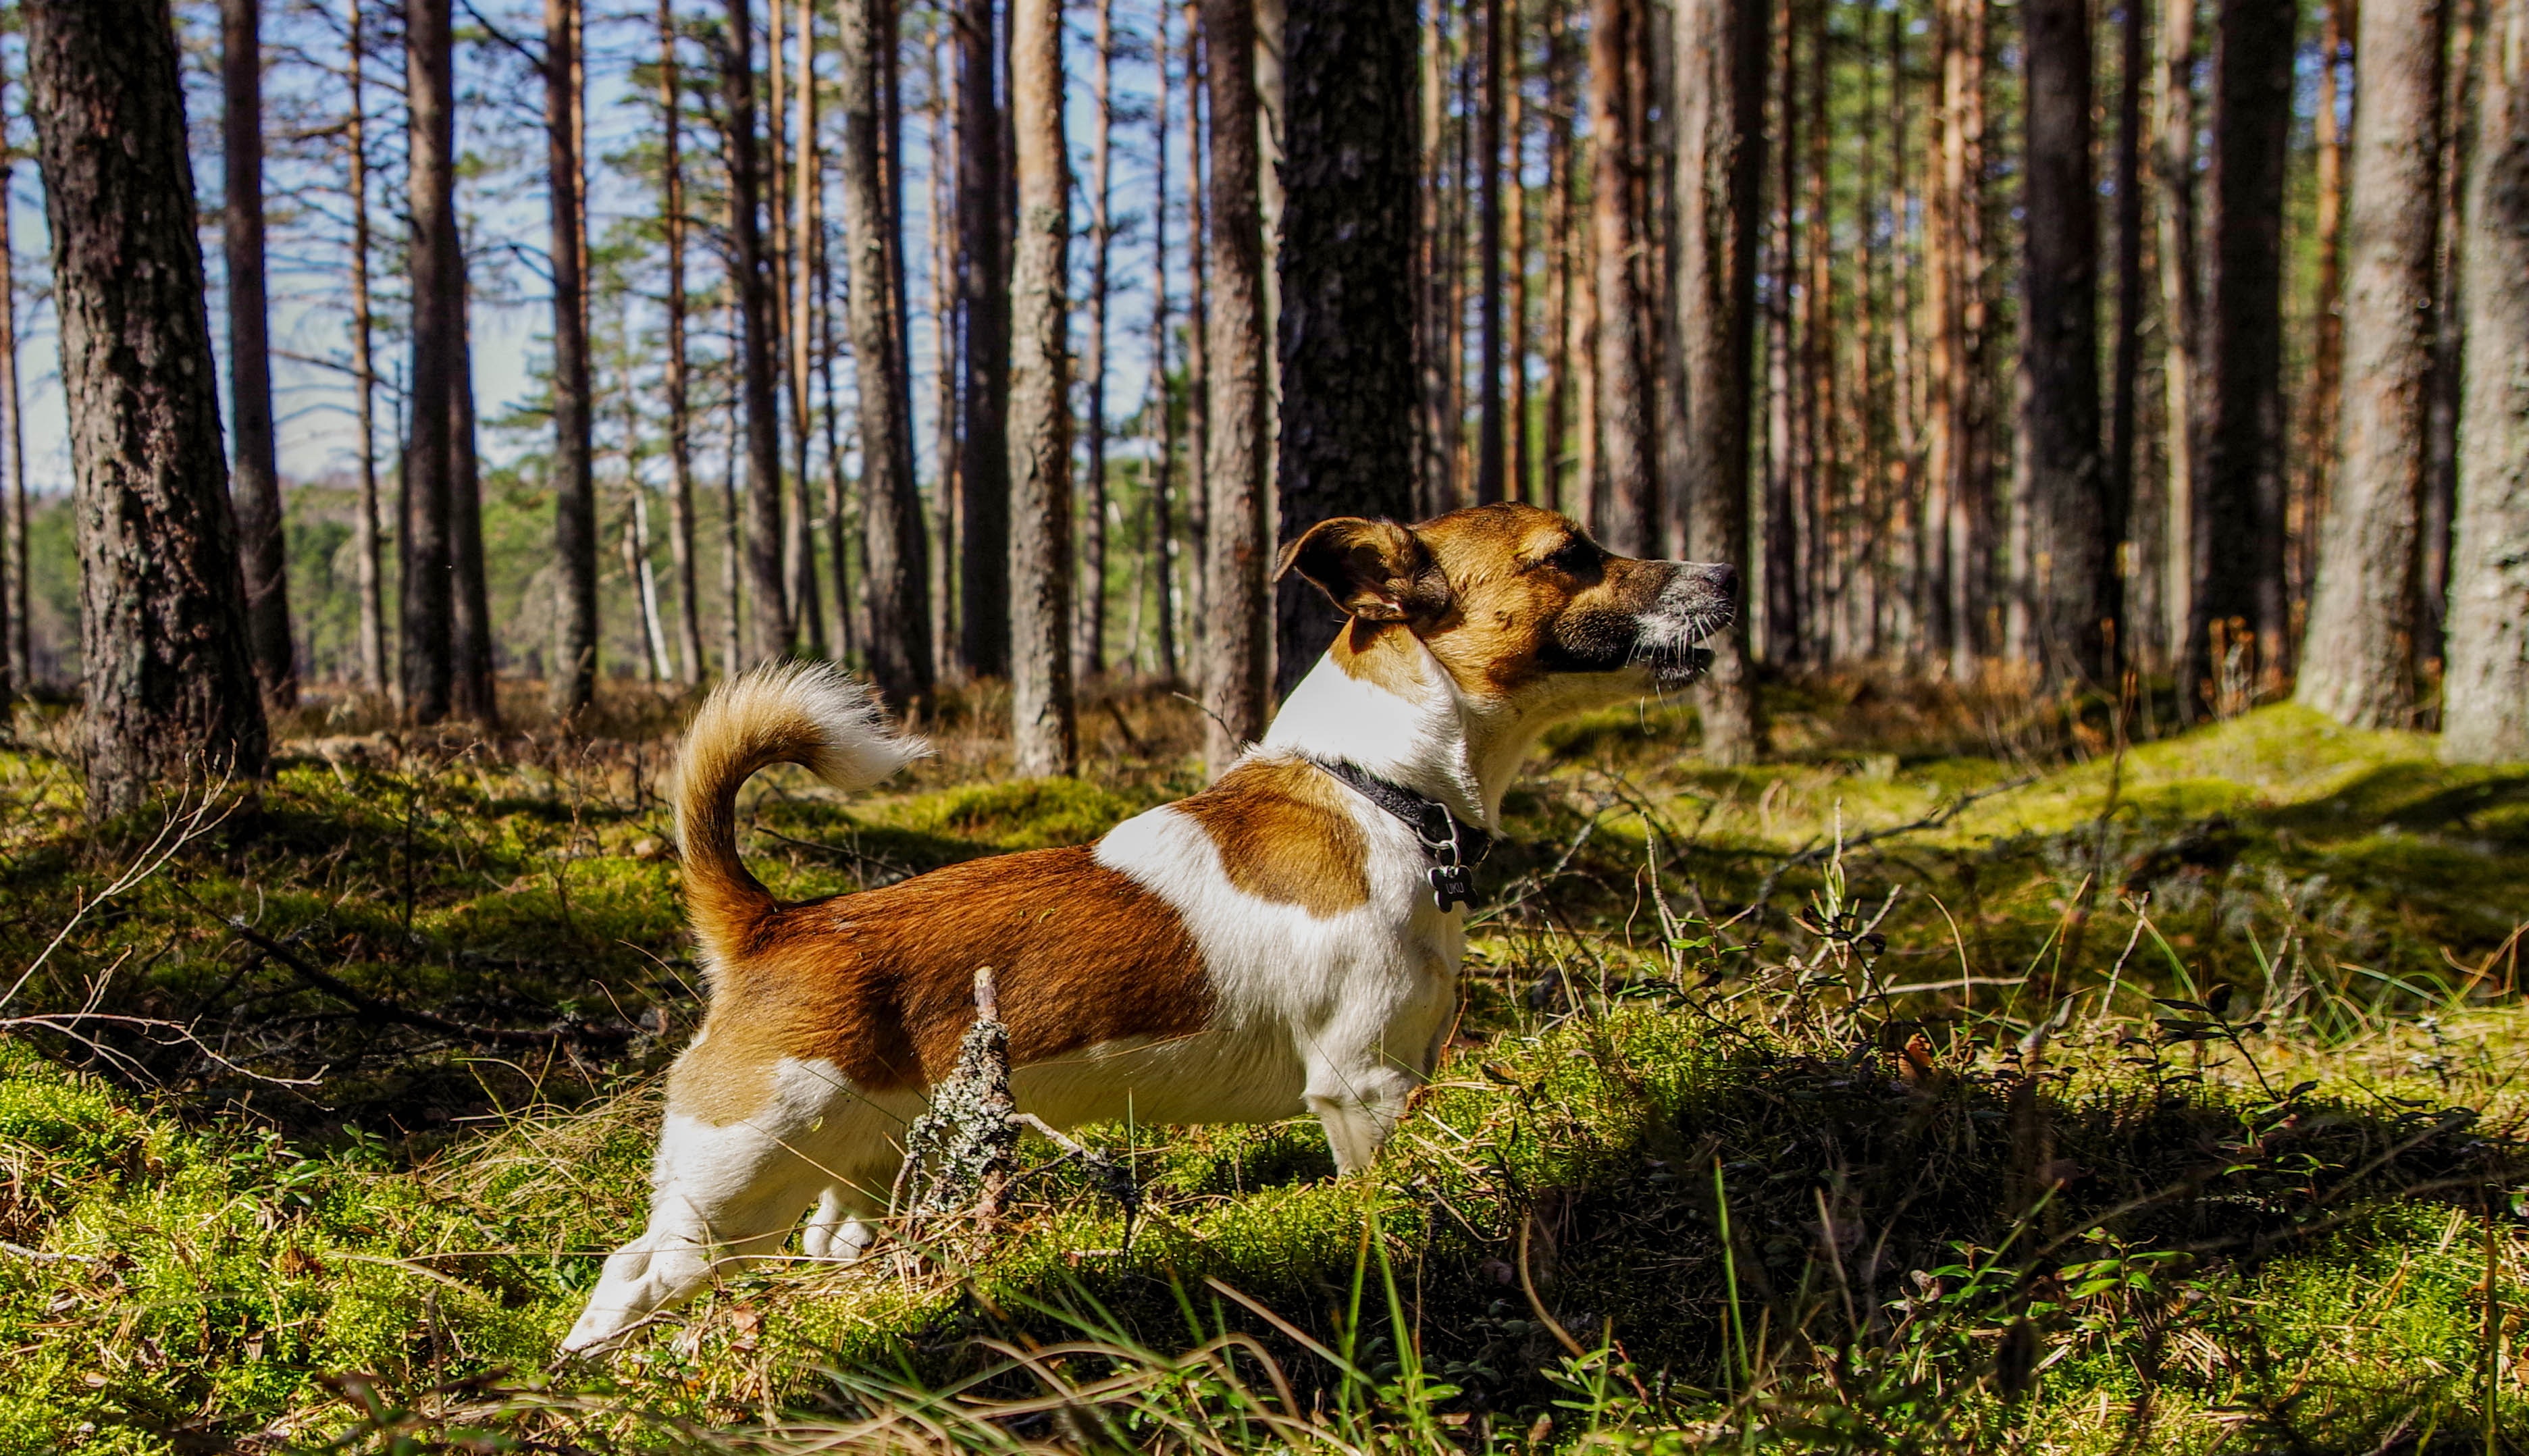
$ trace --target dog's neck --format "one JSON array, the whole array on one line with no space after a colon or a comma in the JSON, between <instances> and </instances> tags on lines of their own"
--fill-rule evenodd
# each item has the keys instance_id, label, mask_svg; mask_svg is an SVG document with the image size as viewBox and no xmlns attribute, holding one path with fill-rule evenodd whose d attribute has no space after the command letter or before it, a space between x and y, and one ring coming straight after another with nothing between
<instances>
[{"instance_id":1,"label":"dog's neck","mask_svg":"<svg viewBox=\"0 0 2529 1456\"><path fill-rule=\"evenodd\" d=\"M1498 834L1501 800L1543 725L1529 723L1534 717L1465 693L1427 649L1414 640L1412 674L1386 674L1386 683L1348 672L1333 650L1320 659L1280 707L1262 747L1319 759L1344 760L1442 804L1469 823Z\"/></svg>"}]
</instances>

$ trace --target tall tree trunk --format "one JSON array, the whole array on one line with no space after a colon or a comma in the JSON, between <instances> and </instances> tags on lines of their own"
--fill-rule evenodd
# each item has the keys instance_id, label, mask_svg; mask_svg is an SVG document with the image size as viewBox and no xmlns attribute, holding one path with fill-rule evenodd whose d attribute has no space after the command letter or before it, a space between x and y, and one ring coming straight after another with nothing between
<instances>
[{"instance_id":1,"label":"tall tree trunk","mask_svg":"<svg viewBox=\"0 0 2529 1456\"><path fill-rule=\"evenodd\" d=\"M1506 499L1534 503L1537 497L1533 474L1532 391L1528 368L1532 343L1530 256L1531 237L1525 170L1528 125L1526 98L1527 64L1521 18L1524 0L1505 0L1503 15L1503 126L1507 149L1503 180L1505 221L1504 261L1507 269L1506 333L1507 391Z\"/></svg>"},{"instance_id":2,"label":"tall tree trunk","mask_svg":"<svg viewBox=\"0 0 2529 1456\"><path fill-rule=\"evenodd\" d=\"M1591 0L1589 89L1593 155L1592 217L1596 248L1599 459L1606 485L1607 515L1600 525L1607 547L1623 555L1639 555L1653 549L1657 536L1650 408L1641 328L1642 306L1635 254L1640 243L1635 231L1632 117L1635 109L1628 81L1630 48L1641 43L1640 0Z\"/></svg>"},{"instance_id":3,"label":"tall tree trunk","mask_svg":"<svg viewBox=\"0 0 2529 1456\"><path fill-rule=\"evenodd\" d=\"M1774 17L1781 22L1771 69L1781 83L1770 89L1777 138L1774 203L1767 221L1770 232L1771 285L1766 301L1766 368L1767 441L1761 527L1762 594L1761 652L1768 661L1778 665L1799 661L1803 641L1802 588L1793 500L1797 477L1794 458L1793 295L1800 268L1798 214L1798 170L1801 110L1797 102L1799 11L1793 0L1781 0Z\"/></svg>"},{"instance_id":4,"label":"tall tree trunk","mask_svg":"<svg viewBox=\"0 0 2529 1456\"><path fill-rule=\"evenodd\" d=\"M352 354L359 457L359 487L354 518L355 589L357 600L357 653L361 686L371 693L385 693L388 683L379 484L375 458L375 397L377 380L370 269L372 249L368 204L369 162L366 147L364 0L346 0L350 107L346 120L346 147L352 231L350 263Z\"/></svg>"},{"instance_id":5,"label":"tall tree trunk","mask_svg":"<svg viewBox=\"0 0 2529 1456\"><path fill-rule=\"evenodd\" d=\"M1277 479L1280 537L1292 541L1317 521L1342 513L1404 519L1412 516L1417 373L1413 344L1418 141L1414 85L1419 38L1413 0L1291 0L1286 17L1287 118L1278 350L1282 385ZM1318 592L1296 578L1283 579L1276 603L1276 689L1285 696L1331 644L1339 622Z\"/></svg>"},{"instance_id":6,"label":"tall tree trunk","mask_svg":"<svg viewBox=\"0 0 2529 1456\"><path fill-rule=\"evenodd\" d=\"M931 94L931 169L926 194L932 267L930 306L934 322L934 412L935 507L938 529L934 560L934 660L937 672L954 672L961 661L957 580L962 512L959 467L959 386L962 317L958 300L960 262L953 211L954 174L959 148L954 135L956 109L954 69L942 59L950 27L943 20L935 24L933 43L924 50Z\"/></svg>"},{"instance_id":7,"label":"tall tree trunk","mask_svg":"<svg viewBox=\"0 0 2529 1456\"><path fill-rule=\"evenodd\" d=\"M1669 325L1682 343L1687 446L1679 460L1688 553L1715 563L1743 563L1748 550L1757 234L1761 227L1769 0L1681 0L1676 17L1677 159L1675 180L1677 284ZM1714 657L1698 699L1705 756L1720 764L1745 763L1755 749L1754 700L1748 663L1748 613L1743 609L1731 626L1706 642Z\"/></svg>"},{"instance_id":8,"label":"tall tree trunk","mask_svg":"<svg viewBox=\"0 0 2529 1456\"><path fill-rule=\"evenodd\" d=\"M2120 576L2119 649L2126 662L2154 663L2159 621L2136 596L2156 605L2158 593L2142 572L2144 557L2134 510L2141 342L2145 302L2143 270L2144 203L2140 186L2142 171L2143 95L2148 63L2145 39L2148 12L2145 0L2125 0L2120 32L2120 86L2113 181L2117 297L2113 339L2104 496L2110 551L2124 553L2116 567Z\"/></svg>"},{"instance_id":9,"label":"tall tree trunk","mask_svg":"<svg viewBox=\"0 0 2529 1456\"><path fill-rule=\"evenodd\" d=\"M845 0L840 11L840 81L842 200L845 245L849 250L846 305L857 375L866 585L870 617L868 666L879 690L900 708L926 704L935 684L926 536L915 476L910 374L904 321L895 313L895 276L903 266L898 242L888 222L889 208L882 163L887 146L881 103L885 72L894 66L895 11L893 0Z\"/></svg>"},{"instance_id":10,"label":"tall tree trunk","mask_svg":"<svg viewBox=\"0 0 2529 1456\"><path fill-rule=\"evenodd\" d=\"M1267 429L1262 220L1259 185L1252 18L1247 0L1204 0L1203 19L1210 99L1211 313L1208 322L1210 384L1210 590L1206 701L1212 719L1207 730L1207 761L1216 776L1246 745L1262 737L1268 714L1273 634L1266 575L1272 548L1265 480Z\"/></svg>"},{"instance_id":11,"label":"tall tree trunk","mask_svg":"<svg viewBox=\"0 0 2529 1456\"><path fill-rule=\"evenodd\" d=\"M1945 595L1937 615L1953 679L1971 679L1986 649L1987 581L1990 573L1990 472L1985 440L1983 172L1984 168L1984 80L1987 13L1985 0L1943 0L1939 20L1940 75L1939 223L1938 262L1931 281L1933 423L1927 449L1928 505L1938 512L1927 522L1942 560L1935 585Z\"/></svg>"},{"instance_id":12,"label":"tall tree trunk","mask_svg":"<svg viewBox=\"0 0 2529 1456\"><path fill-rule=\"evenodd\" d=\"M1064 99L1061 0L1012 0L1010 77L1018 205L1011 285L1012 332L1009 421L1017 446L1010 456L1011 729L1015 772L1028 778L1070 774L1076 769L1077 740L1071 656L1072 520L1067 353L1067 261L1069 174L1062 125Z\"/></svg>"},{"instance_id":13,"label":"tall tree trunk","mask_svg":"<svg viewBox=\"0 0 2529 1456\"><path fill-rule=\"evenodd\" d=\"M1577 267L1572 223L1575 185L1571 58L1563 4L1556 0L1546 5L1546 191L1543 205L1547 274L1543 327L1547 353L1545 391L1540 433L1540 481L1535 503L1571 513L1580 505L1566 487L1566 464L1571 439L1573 357L1571 339Z\"/></svg>"},{"instance_id":14,"label":"tall tree trunk","mask_svg":"<svg viewBox=\"0 0 2529 1456\"><path fill-rule=\"evenodd\" d=\"M1480 153L1477 165L1480 193L1479 251L1480 331L1478 390L1479 424L1474 501L1484 505L1503 501L1506 446L1502 372L1504 356L1503 169L1504 75L1509 52L1504 40L1508 18L1517 0L1482 0L1482 44L1480 116L1474 123Z\"/></svg>"},{"instance_id":15,"label":"tall tree trunk","mask_svg":"<svg viewBox=\"0 0 2529 1456\"><path fill-rule=\"evenodd\" d=\"M2201 472L2201 441L2197 406L2203 338L2196 165L2197 107L2194 86L2197 0L2166 0L2157 59L2159 97L2154 165L2163 205L2159 217L2159 271L2161 280L2165 436L2163 633L2173 668L2181 667L2192 650L2195 585L2194 551L2197 485Z\"/></svg>"},{"instance_id":16,"label":"tall tree trunk","mask_svg":"<svg viewBox=\"0 0 2529 1456\"><path fill-rule=\"evenodd\" d=\"M961 645L967 671L979 676L1006 675L1011 670L1009 580L1010 517L1007 417L1011 346L1011 299L1004 261L1002 118L997 98L993 0L965 0L958 32L960 120L958 172L960 245L964 265L963 433L960 473L964 511L961 541Z\"/></svg>"},{"instance_id":17,"label":"tall tree trunk","mask_svg":"<svg viewBox=\"0 0 2529 1456\"><path fill-rule=\"evenodd\" d=\"M2214 241L2204 297L2205 371L2202 377L2202 468L2196 491L2195 599L2180 696L2184 709L2195 710L2220 670L2210 644L2214 623L2223 623L2231 641L2252 640L2256 685L2271 688L2285 672L2284 525L2282 518L2282 226L2296 8L2290 0L2221 0L2214 73L2212 205L2206 236Z\"/></svg>"},{"instance_id":18,"label":"tall tree trunk","mask_svg":"<svg viewBox=\"0 0 2529 1456\"><path fill-rule=\"evenodd\" d=\"M1161 683L1176 683L1181 672L1176 622L1175 543L1172 496L1177 440L1167 365L1170 316L1168 286L1168 150L1170 87L1167 5L1156 7L1153 48L1157 88L1154 113L1153 293L1150 351L1150 370L1144 425L1157 431L1156 453L1149 466L1148 518L1157 669Z\"/></svg>"},{"instance_id":19,"label":"tall tree trunk","mask_svg":"<svg viewBox=\"0 0 2529 1456\"><path fill-rule=\"evenodd\" d=\"M449 527L453 465L451 447L452 387L459 346L459 322L450 314L454 195L454 75L450 0L407 0L404 29L406 62L408 234L411 359L406 374L405 440L401 473L400 587L402 626L400 673L405 717L417 724L437 724L451 707L453 668L453 586Z\"/></svg>"},{"instance_id":20,"label":"tall tree trunk","mask_svg":"<svg viewBox=\"0 0 2529 1456\"><path fill-rule=\"evenodd\" d=\"M725 432L726 449L721 485L723 544L720 591L723 605L722 659L724 678L735 676L749 665L742 643L744 630L741 580L745 573L739 481L742 457L746 454L737 389L728 391ZM732 279L725 331L734 351L742 329L737 319L736 287Z\"/></svg>"},{"instance_id":21,"label":"tall tree trunk","mask_svg":"<svg viewBox=\"0 0 2529 1456\"><path fill-rule=\"evenodd\" d=\"M1822 665L1835 661L1838 594L1832 560L1835 499L1841 477L1836 439L1837 411L1834 370L1835 241L1833 232L1829 97L1830 42L1827 0L1809 0L1803 8L1803 26L1808 35L1803 105L1807 111L1804 215L1806 276L1800 293L1798 429L1795 448L1799 470L1793 502L1798 527L1807 659Z\"/></svg>"},{"instance_id":22,"label":"tall tree trunk","mask_svg":"<svg viewBox=\"0 0 2529 1456\"><path fill-rule=\"evenodd\" d=\"M640 421L637 401L626 372L626 386L619 394L623 416L626 512L619 541L629 586L633 588L644 646L643 663L649 682L662 683L672 680L673 673L654 567L648 507L648 489L640 477L638 465Z\"/></svg>"},{"instance_id":23,"label":"tall tree trunk","mask_svg":"<svg viewBox=\"0 0 2529 1456\"><path fill-rule=\"evenodd\" d=\"M2463 231L2467 319L2461 459L2453 541L2442 754L2451 762L2491 763L2529 760L2529 617L2520 607L2529 597L2529 0L2491 0L2478 49L2475 124Z\"/></svg>"},{"instance_id":24,"label":"tall tree trunk","mask_svg":"<svg viewBox=\"0 0 2529 1456\"><path fill-rule=\"evenodd\" d=\"M544 71L554 344L553 412L556 437L552 471L556 505L555 546L558 569L555 610L556 631L550 687L552 710L565 720L585 710L593 699L598 654L597 530L592 453L589 346L583 294L581 191L574 19L578 0L545 0Z\"/></svg>"},{"instance_id":25,"label":"tall tree trunk","mask_svg":"<svg viewBox=\"0 0 2529 1456\"><path fill-rule=\"evenodd\" d=\"M2448 13L2449 38L2446 59L2438 236L2435 349L2429 422L2429 467L2421 515L2417 658L2420 664L2444 660L2460 440L2458 434L2464 386L2465 311L2464 262L2465 203L2477 115L2475 97L2483 13L2482 0L2458 0Z\"/></svg>"},{"instance_id":26,"label":"tall tree trunk","mask_svg":"<svg viewBox=\"0 0 2529 1456\"><path fill-rule=\"evenodd\" d=\"M81 565L81 638L85 709L80 736L91 818L145 808L159 782L262 777L268 733L246 642L234 627L244 612L244 587L227 483L176 39L166 0L33 0L21 7L52 253Z\"/></svg>"},{"instance_id":27,"label":"tall tree trunk","mask_svg":"<svg viewBox=\"0 0 2529 1456\"><path fill-rule=\"evenodd\" d=\"M1099 0L1094 45L1093 96L1097 120L1092 137L1092 175L1088 192L1091 244L1089 376L1085 392L1087 495L1081 514L1086 537L1081 546L1081 590L1078 605L1077 672L1091 677L1105 672L1108 520L1106 383L1109 329L1110 257L1113 232L1111 213L1111 154L1114 111L1111 82L1113 0Z\"/></svg>"},{"instance_id":28,"label":"tall tree trunk","mask_svg":"<svg viewBox=\"0 0 2529 1456\"><path fill-rule=\"evenodd\" d=\"M2348 69L2343 26L2353 0L2327 0L2322 4L2315 132L2316 210L2314 232L2316 273L2309 367L2299 405L2298 433L2293 443L2286 522L2288 543L2287 570L2293 620L2307 622L2319 547L2339 466L2343 348L2342 285L2346 139L2340 124L2341 79Z\"/></svg>"},{"instance_id":29,"label":"tall tree trunk","mask_svg":"<svg viewBox=\"0 0 2529 1456\"><path fill-rule=\"evenodd\" d=\"M788 372L793 508L785 517L785 568L794 620L812 659L830 655L812 526L816 515L809 464L814 419L810 399L813 363L815 256L822 218L814 55L815 31L810 0L796 0L797 71L792 90L796 108L797 135L789 150L790 184L782 192L787 215L776 207L788 232L780 302L786 312L784 360ZM777 30L771 65L778 78L782 64ZM839 595L845 564L839 555L834 562ZM844 640L850 635L847 620L837 623ZM769 0L777 15L784 0ZM778 115L780 103L778 86L774 104Z\"/></svg>"},{"instance_id":30,"label":"tall tree trunk","mask_svg":"<svg viewBox=\"0 0 2529 1456\"><path fill-rule=\"evenodd\" d=\"M0 471L0 722L16 693L32 688L27 617L30 605L23 518L26 484L22 392L20 387L13 243L7 208L13 170L11 148L0 143L0 447L5 449L5 471ZM5 62L0 62L0 116L6 116L7 76Z\"/></svg>"},{"instance_id":31,"label":"tall tree trunk","mask_svg":"<svg viewBox=\"0 0 2529 1456\"><path fill-rule=\"evenodd\" d=\"M2115 550L2101 465L2097 327L2098 228L2091 157L2092 54L2087 0L2027 0L2023 7L2025 68L2024 208L2018 423L2015 450L2017 509L2024 520L2015 566L2014 656L2037 667L2044 684L2058 688L2112 680L2113 622L2119 613Z\"/></svg>"},{"instance_id":32,"label":"tall tree trunk","mask_svg":"<svg viewBox=\"0 0 2529 1456\"><path fill-rule=\"evenodd\" d=\"M1190 463L1186 533L1194 555L1188 578L1189 656L1198 688L1210 666L1211 485L1209 470L1211 433L1210 300L1210 223L1206 213L1208 193L1204 66L1205 39L1199 0L1185 0L1183 15L1186 30L1183 65L1187 87L1188 225L1189 295L1186 332L1188 454Z\"/></svg>"},{"instance_id":33,"label":"tall tree trunk","mask_svg":"<svg viewBox=\"0 0 2529 1456\"><path fill-rule=\"evenodd\" d=\"M286 532L279 484L272 404L262 193L261 0L221 0L225 192L223 230L227 270L231 378L232 490L246 595L245 633L257 682L278 709L296 706L298 688L288 597Z\"/></svg>"},{"instance_id":34,"label":"tall tree trunk","mask_svg":"<svg viewBox=\"0 0 2529 1456\"><path fill-rule=\"evenodd\" d=\"M1419 393L1415 515L1438 513L1456 497L1455 455L1459 425L1451 411L1449 345L1453 264L1447 243L1449 198L1445 174L1448 107L1444 81L1450 6L1435 2L1420 28L1418 270L1421 282L1416 330Z\"/></svg>"},{"instance_id":35,"label":"tall tree trunk","mask_svg":"<svg viewBox=\"0 0 2529 1456\"><path fill-rule=\"evenodd\" d=\"M659 0L658 21L659 58L658 81L662 125L662 219L667 267L665 393L669 413L670 492L672 568L677 603L676 638L679 680L689 686L701 682L703 667L687 366L684 200L681 152L682 89L673 0Z\"/></svg>"},{"instance_id":36,"label":"tall tree trunk","mask_svg":"<svg viewBox=\"0 0 2529 1456\"><path fill-rule=\"evenodd\" d=\"M2354 114L2350 197L2349 285L2344 295L2340 466L2325 522L2297 690L2298 700L2350 726L2407 728L2416 707L2417 581L2422 505L2430 463L2429 433L2435 320L2425 301L2435 297L2443 81L2444 5L2427 0L2420 15L2375 0L2360 12L2361 93Z\"/></svg>"},{"instance_id":37,"label":"tall tree trunk","mask_svg":"<svg viewBox=\"0 0 2529 1456\"><path fill-rule=\"evenodd\" d=\"M794 633L784 569L784 510L774 333L777 312L771 295L761 224L762 178L755 102L751 0L726 0L721 63L724 113L730 177L728 194L731 262L740 326L741 383L746 454L746 524L744 548L752 661L785 658L794 648Z\"/></svg>"},{"instance_id":38,"label":"tall tree trunk","mask_svg":"<svg viewBox=\"0 0 2529 1456\"><path fill-rule=\"evenodd\" d=\"M450 373L450 428L449 553L451 579L451 700L454 713L481 727L499 726L495 673L495 630L490 615L482 517L477 424L471 370L468 272L454 208L447 214L449 267L443 278L452 295L446 308L455 328L455 352Z\"/></svg>"}]
</instances>

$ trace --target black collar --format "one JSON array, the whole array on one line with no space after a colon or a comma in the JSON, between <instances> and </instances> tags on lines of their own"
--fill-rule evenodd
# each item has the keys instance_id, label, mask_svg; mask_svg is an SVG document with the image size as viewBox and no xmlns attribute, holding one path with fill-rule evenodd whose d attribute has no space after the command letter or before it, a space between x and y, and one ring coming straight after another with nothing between
<instances>
[{"instance_id":1,"label":"black collar","mask_svg":"<svg viewBox=\"0 0 2529 1456\"><path fill-rule=\"evenodd\" d=\"M1496 840L1491 834L1461 819L1443 804L1345 760L1315 760L1311 761L1412 829L1434 863L1428 874L1440 908L1445 911L1455 904L1472 904L1472 869L1486 859Z\"/></svg>"}]
</instances>

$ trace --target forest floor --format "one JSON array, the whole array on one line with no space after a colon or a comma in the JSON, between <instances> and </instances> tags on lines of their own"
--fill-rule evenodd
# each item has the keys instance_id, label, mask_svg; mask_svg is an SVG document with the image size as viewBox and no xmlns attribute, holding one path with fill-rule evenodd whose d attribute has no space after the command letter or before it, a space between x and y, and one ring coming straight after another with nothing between
<instances>
[{"instance_id":1,"label":"forest floor","mask_svg":"<svg viewBox=\"0 0 2529 1456\"><path fill-rule=\"evenodd\" d=\"M701 1013L664 801L675 704L624 696L595 737L525 732L495 742L368 733L350 708L302 716L266 789L87 828L58 721L25 712L0 767L0 1456L76 1451L1163 1448L1787 1450L2529 1452L2529 1007L2517 948L2529 912L2529 772L2442 767L2427 736L2345 731L2287 706L2130 745L2109 720L1852 682L1776 690L1765 763L1712 768L1685 709L1614 710L1557 732L1509 807L1516 841L1485 869L1460 1025L1444 1066L1371 1177L1337 1181L1315 1126L1089 1129L1094 1167L1036 1143L999 1231L939 1223L851 1267L783 1259L730 1279L607 1362L552 1362L604 1253L639 1226L663 1070ZM786 769L751 788L750 863L784 896L845 891L965 857L1094 837L1121 817L1197 788L1192 709L1143 691L1093 703L1079 782L1008 782L981 702L933 725L942 753L897 785L845 802Z\"/></svg>"}]
</instances>

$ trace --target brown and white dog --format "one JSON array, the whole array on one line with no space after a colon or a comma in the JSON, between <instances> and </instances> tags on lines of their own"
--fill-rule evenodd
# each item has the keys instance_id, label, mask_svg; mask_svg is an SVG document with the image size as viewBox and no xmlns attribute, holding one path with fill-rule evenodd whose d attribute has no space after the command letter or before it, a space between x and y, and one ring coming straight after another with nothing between
<instances>
[{"instance_id":1,"label":"brown and white dog","mask_svg":"<svg viewBox=\"0 0 2529 1456\"><path fill-rule=\"evenodd\" d=\"M1455 1005L1464 909L1438 907L1432 841L1394 806L1426 801L1488 833L1521 760L1548 726L1579 711L1688 681L1708 658L1694 645L1733 616L1731 568L1611 556L1557 512L1500 504L1456 512L1415 526L1348 517L1324 521L1285 548L1279 565L1323 588L1350 620L1255 747L1206 791L1125 821L1095 843L964 862L882 890L795 904L779 903L739 861L734 807L738 786L766 765L797 762L844 791L869 787L927 751L888 729L866 692L828 667L781 666L738 677L712 695L687 729L677 795L687 912L710 978L707 1021L672 1070L647 1231L613 1257L565 1349L598 1349L737 1262L776 1251L813 1204L802 1246L810 1257L849 1257L867 1246L902 1160L900 1138L973 1019L973 972L995 968L1019 1105L1056 1126L1132 1116L1145 1123L1260 1122L1315 1113L1343 1172L1368 1164L1435 1062Z\"/></svg>"}]
</instances>

